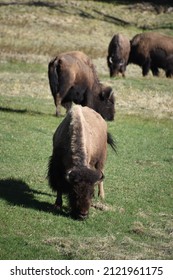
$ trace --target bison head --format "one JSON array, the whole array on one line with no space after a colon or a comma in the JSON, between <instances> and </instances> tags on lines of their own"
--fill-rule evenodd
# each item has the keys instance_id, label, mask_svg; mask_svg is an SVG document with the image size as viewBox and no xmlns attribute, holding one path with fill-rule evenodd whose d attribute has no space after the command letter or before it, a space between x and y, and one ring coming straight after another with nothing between
<instances>
[{"instance_id":1,"label":"bison head","mask_svg":"<svg viewBox=\"0 0 173 280\"><path fill-rule=\"evenodd\" d=\"M111 87L107 86L106 88L104 85L101 85L101 90L96 101L96 103L97 103L95 107L97 112L106 120L110 121L114 120L115 110L115 100L114 93Z\"/></svg>"},{"instance_id":2,"label":"bison head","mask_svg":"<svg viewBox=\"0 0 173 280\"><path fill-rule=\"evenodd\" d=\"M110 76L110 77L114 77L114 76L118 75L119 71L121 73L125 72L126 64L123 58L119 58L114 56L108 56L107 59L107 63L109 68Z\"/></svg>"},{"instance_id":3,"label":"bison head","mask_svg":"<svg viewBox=\"0 0 173 280\"><path fill-rule=\"evenodd\" d=\"M84 219L88 216L89 210L91 204L91 200L94 194L94 186L97 182L102 181L104 176L102 172L98 170L92 170L86 167L85 167L78 169L79 168L74 168L68 171L66 178L68 182L69 182L71 186L69 196L69 201L71 209L72 215L75 218L80 219Z\"/></svg>"}]
</instances>

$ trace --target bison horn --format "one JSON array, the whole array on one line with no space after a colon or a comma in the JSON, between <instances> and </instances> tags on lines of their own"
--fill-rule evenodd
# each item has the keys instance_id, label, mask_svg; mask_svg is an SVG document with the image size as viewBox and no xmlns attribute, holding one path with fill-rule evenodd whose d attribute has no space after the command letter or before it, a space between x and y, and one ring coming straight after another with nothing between
<instances>
[{"instance_id":1,"label":"bison horn","mask_svg":"<svg viewBox=\"0 0 173 280\"><path fill-rule=\"evenodd\" d=\"M69 170L66 175L66 179L69 183L70 181L70 174L72 171L73 170Z\"/></svg>"},{"instance_id":2,"label":"bison horn","mask_svg":"<svg viewBox=\"0 0 173 280\"><path fill-rule=\"evenodd\" d=\"M113 62L112 57L109 57L109 61L112 65Z\"/></svg>"},{"instance_id":3,"label":"bison horn","mask_svg":"<svg viewBox=\"0 0 173 280\"><path fill-rule=\"evenodd\" d=\"M113 90L110 92L109 99L110 99L114 93Z\"/></svg>"},{"instance_id":4,"label":"bison horn","mask_svg":"<svg viewBox=\"0 0 173 280\"><path fill-rule=\"evenodd\" d=\"M78 172L77 169L73 169L75 168L68 170L66 174L66 178L65 176L66 180L70 183L73 183L78 181L80 177L77 176Z\"/></svg>"}]
</instances>

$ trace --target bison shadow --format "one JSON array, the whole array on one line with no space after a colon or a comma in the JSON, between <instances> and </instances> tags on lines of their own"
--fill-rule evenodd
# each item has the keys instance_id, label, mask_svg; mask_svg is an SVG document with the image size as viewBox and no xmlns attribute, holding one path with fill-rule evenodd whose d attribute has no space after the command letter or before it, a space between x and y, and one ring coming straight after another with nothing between
<instances>
[{"instance_id":1,"label":"bison shadow","mask_svg":"<svg viewBox=\"0 0 173 280\"><path fill-rule=\"evenodd\" d=\"M29 187L24 181L16 179L6 178L8 179L1 179L0 182L0 199L7 201L7 203L11 206L17 206L26 208L30 208L34 209L38 211L42 211L50 213L52 213L55 215L60 215L66 217L70 215L67 213L67 209L64 207L61 212L58 212L55 208L54 210L53 204L51 204L45 201L40 201L35 198L35 195L53 196L51 194L44 192L34 190Z\"/></svg>"},{"instance_id":2,"label":"bison shadow","mask_svg":"<svg viewBox=\"0 0 173 280\"><path fill-rule=\"evenodd\" d=\"M0 111L10 113L26 114L31 115L48 115L47 113L36 111L25 109L16 109L5 107L1 107L0 105Z\"/></svg>"}]
</instances>

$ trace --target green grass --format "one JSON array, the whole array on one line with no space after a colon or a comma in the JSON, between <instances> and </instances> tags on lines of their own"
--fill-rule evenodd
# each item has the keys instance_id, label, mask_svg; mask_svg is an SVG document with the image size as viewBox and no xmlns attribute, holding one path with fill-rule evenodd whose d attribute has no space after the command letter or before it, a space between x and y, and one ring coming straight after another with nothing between
<instances>
[{"instance_id":1,"label":"green grass","mask_svg":"<svg viewBox=\"0 0 173 280\"><path fill-rule=\"evenodd\" d=\"M53 116L51 104L47 104L47 99L25 98L14 97L10 104L8 97L1 96L1 101L4 105L1 109L1 185L0 189L1 195L0 211L1 215L0 243L0 254L2 259L126 259L140 258L145 259L155 258L162 259L171 259L173 256L171 252L172 246L172 226L171 222L172 216L172 198L173 166L172 151L173 125L170 119L146 119L141 117L118 114L115 122L109 124L109 130L117 140L118 151L117 155L108 150L108 157L105 172L105 189L106 195L105 206L102 211L91 207L89 219L84 222L73 221L68 215L67 203L65 199L65 215L59 215L53 211L53 205L55 198L48 186L46 174L48 159L52 151L52 135L62 118L58 119ZM94 202L99 203L96 197Z\"/></svg>"},{"instance_id":2,"label":"green grass","mask_svg":"<svg viewBox=\"0 0 173 280\"><path fill-rule=\"evenodd\" d=\"M151 77L151 73L147 78L143 78L139 67L131 65L127 68L126 79L118 78L110 80L106 63L107 46L114 33L122 32L130 37L141 31L147 20L148 27L172 35L172 13L156 13L150 5L148 10L143 11L144 5L120 5L116 0L114 5L95 1L68 1L68 5L63 1L57 1L61 4L51 8L50 1L46 1L47 5L27 5L25 1L19 1L20 5L0 5L0 29L1 33L0 50L0 76L1 82L0 89L0 137L1 141L0 186L0 259L173 259L173 223L172 202L173 194L173 80L166 79L162 72L160 78ZM52 151L52 137L55 130L63 118L56 118L54 106L48 83L47 72L47 63L51 57L58 52L79 49L84 51L91 57L97 68L100 80L112 86L116 95L116 121L108 123L108 129L117 140L117 155L108 148L108 156L105 169L105 178L104 185L106 197L104 203L100 202L97 197L97 191L94 200L97 207L91 207L89 217L86 221L81 222L71 219L68 212L68 203L64 196L64 214L58 214L53 208L55 196L50 189L46 178L48 161ZM115 18L123 19L131 24L125 25L118 23ZM0 1L6 3L10 1Z\"/></svg>"}]
</instances>

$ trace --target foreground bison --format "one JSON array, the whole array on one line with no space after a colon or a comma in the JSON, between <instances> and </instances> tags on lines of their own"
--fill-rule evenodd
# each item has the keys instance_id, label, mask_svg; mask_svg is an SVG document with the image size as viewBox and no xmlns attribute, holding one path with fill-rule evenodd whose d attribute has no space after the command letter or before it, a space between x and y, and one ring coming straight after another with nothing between
<instances>
[{"instance_id":1,"label":"foreground bison","mask_svg":"<svg viewBox=\"0 0 173 280\"><path fill-rule=\"evenodd\" d=\"M112 77L118 75L120 72L124 78L125 77L126 65L127 65L130 51L130 43L129 39L125 36L121 34L118 34L114 35L108 47L107 65L108 65L110 73L110 77Z\"/></svg>"},{"instance_id":2,"label":"foreground bison","mask_svg":"<svg viewBox=\"0 0 173 280\"><path fill-rule=\"evenodd\" d=\"M94 66L89 58L82 52L74 51L75 52L63 53L51 60L48 66L48 74L50 87L54 100L56 108L56 115L60 115L60 104L69 110L72 102L79 104L83 106L87 106L91 108L100 113L103 118L109 120L113 120L115 112L114 105L115 100L114 98L114 94L111 87L107 87L101 84L98 79Z\"/></svg>"},{"instance_id":3,"label":"foreground bison","mask_svg":"<svg viewBox=\"0 0 173 280\"><path fill-rule=\"evenodd\" d=\"M94 185L98 182L99 194L102 198L104 197L103 180L103 171L107 153L107 142L115 149L115 144L111 136L107 132L107 125L104 119L97 113L93 110L87 107L83 107L79 105L75 105L67 114L65 118L57 129L53 137L53 152L49 162L48 175L49 184L52 189L57 192L57 198L55 204L57 208L61 209L62 205L62 193L67 194L68 197L72 215L76 218L82 219L87 217L94 192Z\"/></svg>"},{"instance_id":4,"label":"foreground bison","mask_svg":"<svg viewBox=\"0 0 173 280\"><path fill-rule=\"evenodd\" d=\"M138 65L142 68L142 72L143 76L147 75L150 69L151 69L153 75L158 76L159 74L159 68L160 68L164 69L167 77L171 77L173 75L172 66L171 67L172 60L171 55L173 55L173 37L171 37L157 33L151 32L145 32L147 33L137 34L131 41L131 49L129 59L129 63L133 63Z\"/></svg>"}]
</instances>

